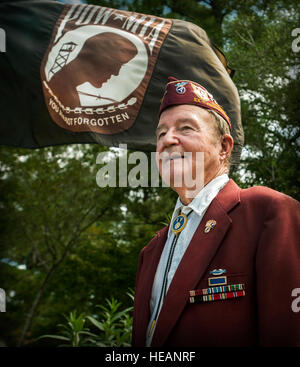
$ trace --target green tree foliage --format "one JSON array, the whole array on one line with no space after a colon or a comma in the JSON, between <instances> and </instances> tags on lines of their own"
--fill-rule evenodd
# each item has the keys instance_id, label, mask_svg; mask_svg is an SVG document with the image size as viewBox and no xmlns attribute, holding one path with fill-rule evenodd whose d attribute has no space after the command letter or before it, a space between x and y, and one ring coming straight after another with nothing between
<instances>
[{"instance_id":1,"label":"green tree foliage","mask_svg":"<svg viewBox=\"0 0 300 367\"><path fill-rule=\"evenodd\" d=\"M9 201L12 208L8 215L8 221L14 224L1 235L5 246L2 250L3 288L16 297L23 291L15 289L16 284L12 285L5 275L12 264L22 266L23 270L14 266L14 274L17 278L20 270L24 273L22 278L29 286L29 291L21 296L27 303L22 307L25 321L20 338L21 344L30 327L43 297L51 302L53 297L60 296L62 300L73 302L76 299L86 305L90 296L95 298L102 278L102 284L110 285L115 275L107 276L103 267L97 274L98 280L91 284L91 289L85 295L79 291L80 282L83 290L85 286L82 274L89 278L90 266L87 262L92 253L103 254L109 264L109 256L105 255L112 250L117 258L124 258L121 254L123 250L118 249L112 236L111 222L118 223L122 218L120 207L125 200L127 188L116 190L109 188L100 189L96 184L95 177L96 164L92 168L88 155L89 147L79 146L49 148L33 152L15 149L3 150L2 168L4 180L15 180L15 189L7 193L5 200ZM62 283L51 283L53 277L61 278ZM90 245L87 255L84 251L87 241ZM74 289L75 295L65 291L67 285L70 292ZM56 284L51 292L49 285ZM67 302L60 304L63 309ZM8 312L8 320L13 315ZM70 280L69 284L65 283L66 278ZM94 262L95 270L99 264ZM56 306L56 313L60 308ZM77 256L77 251L82 253Z\"/></svg>"},{"instance_id":2,"label":"green tree foliage","mask_svg":"<svg viewBox=\"0 0 300 367\"><path fill-rule=\"evenodd\" d=\"M78 315L91 315L99 322L103 322L95 305L101 305L105 299L118 299L126 308L131 306L126 294L128 287L134 287L138 253L167 221L175 203L176 194L167 188L126 188L99 188L96 184L96 175L99 167L96 163L97 154L108 149L95 145L71 145L69 146L47 148L35 151L4 147L0 148L0 216L0 287L5 289L7 297L7 313L1 315L0 339L9 345L26 344L36 345L45 344L46 340L35 341L39 335L57 333L56 325L64 322L63 315L77 310ZM297 1L262 0L258 1L218 0L197 1L193 0L176 1L106 0L91 3L165 17L184 19L197 24L205 29L213 42L225 52L231 66L236 70L234 81L238 88L241 98L243 123L245 131L245 143L240 166L234 177L243 188L253 185L266 185L300 199L298 167L299 163L299 53L292 51L292 30L299 27L299 5ZM56 345L50 338L47 345Z\"/></svg>"},{"instance_id":3,"label":"green tree foliage","mask_svg":"<svg viewBox=\"0 0 300 367\"><path fill-rule=\"evenodd\" d=\"M241 96L243 121L245 133L245 147L241 167L245 173L244 180L247 185L265 185L300 199L299 187L300 181L297 172L299 164L300 120L297 111L299 104L300 92L299 75L299 55L292 50L292 32L299 24L299 3L292 1L268 1L258 2L256 6L249 7L247 11L238 11L232 19L228 18L224 25L224 36L227 40L226 44L227 54L236 70L235 81Z\"/></svg>"},{"instance_id":4,"label":"green tree foliage","mask_svg":"<svg viewBox=\"0 0 300 367\"><path fill-rule=\"evenodd\" d=\"M73 145L68 147L54 147L34 151L2 147L1 152L2 184L11 182L12 186L5 193L3 203L9 203L6 209L8 227L4 228L1 238L1 285L7 292L8 312L2 320L6 343L16 344L19 338L19 344L33 342L36 336L51 332L57 324L62 322L61 315L69 313L76 305L79 312L96 312L95 305L101 304L104 298L116 297L126 305L128 301L126 294L128 287L134 287L138 254L142 248L162 225L166 215L165 209L172 210L172 201L165 205L161 202L158 188L99 188L96 183L96 174L100 167L96 163L97 154L105 149L98 146ZM111 158L119 166L112 151ZM169 189L161 189L174 195Z\"/></svg>"}]
</instances>

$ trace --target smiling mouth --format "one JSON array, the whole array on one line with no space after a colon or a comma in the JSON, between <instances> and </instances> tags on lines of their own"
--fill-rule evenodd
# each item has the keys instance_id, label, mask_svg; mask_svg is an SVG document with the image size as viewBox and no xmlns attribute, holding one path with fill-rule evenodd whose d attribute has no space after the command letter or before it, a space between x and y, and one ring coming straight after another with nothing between
<instances>
[{"instance_id":1,"label":"smiling mouth","mask_svg":"<svg viewBox=\"0 0 300 367\"><path fill-rule=\"evenodd\" d=\"M180 159L184 159L184 157L183 153L176 152L174 153L170 153L170 155L169 156L164 158L163 160L165 163L171 161L177 160Z\"/></svg>"},{"instance_id":2,"label":"smiling mouth","mask_svg":"<svg viewBox=\"0 0 300 367\"><path fill-rule=\"evenodd\" d=\"M178 156L174 157L170 157L169 160L172 161L170 160L184 159L184 157L182 156Z\"/></svg>"}]
</instances>

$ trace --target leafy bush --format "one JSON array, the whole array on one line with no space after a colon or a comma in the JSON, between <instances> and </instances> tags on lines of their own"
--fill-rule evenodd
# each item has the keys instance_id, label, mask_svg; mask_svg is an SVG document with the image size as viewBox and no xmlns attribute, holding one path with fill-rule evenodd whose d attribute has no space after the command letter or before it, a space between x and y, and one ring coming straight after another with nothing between
<instances>
[{"instance_id":1,"label":"leafy bush","mask_svg":"<svg viewBox=\"0 0 300 367\"><path fill-rule=\"evenodd\" d=\"M131 310L132 312L133 307L129 307L123 310L119 311L121 303L112 297L111 300L106 299L106 305L102 305L98 306L102 311L100 315L101 319L99 320L90 315L79 314L77 317L77 310L70 312L69 316L65 316L67 323L57 325L61 330L60 335L44 335L38 338L38 340L45 338L51 338L66 342L58 346L85 347L89 346L102 347L127 347L131 345L132 321ZM93 331L89 327L85 327L86 321L90 322L91 326L93 326ZM131 293L127 293L133 301L132 290Z\"/></svg>"}]
</instances>

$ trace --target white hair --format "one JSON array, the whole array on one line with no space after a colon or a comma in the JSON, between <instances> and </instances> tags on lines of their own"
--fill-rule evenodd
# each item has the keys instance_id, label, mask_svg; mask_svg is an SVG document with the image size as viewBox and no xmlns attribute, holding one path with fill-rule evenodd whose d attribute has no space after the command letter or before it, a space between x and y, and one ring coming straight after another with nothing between
<instances>
[{"instance_id":1,"label":"white hair","mask_svg":"<svg viewBox=\"0 0 300 367\"><path fill-rule=\"evenodd\" d=\"M212 116L215 123L215 127L216 135L217 138L221 138L222 136L227 135L231 136L231 132L228 124L227 121L216 112L213 110L207 109L207 110ZM231 164L231 153L227 158L225 162L224 162L229 172Z\"/></svg>"}]
</instances>

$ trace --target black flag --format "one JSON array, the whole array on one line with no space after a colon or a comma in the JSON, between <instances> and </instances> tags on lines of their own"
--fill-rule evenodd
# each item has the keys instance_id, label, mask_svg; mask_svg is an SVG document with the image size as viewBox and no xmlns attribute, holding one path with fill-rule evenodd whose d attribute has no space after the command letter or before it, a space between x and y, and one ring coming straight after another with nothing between
<instances>
[{"instance_id":1,"label":"black flag","mask_svg":"<svg viewBox=\"0 0 300 367\"><path fill-rule=\"evenodd\" d=\"M129 149L148 151L155 150L155 130L160 102L168 76L197 82L205 87L225 110L231 121L235 143L233 159L238 162L243 142L243 132L240 113L240 102L237 90L231 79L231 71L224 56L209 40L204 30L192 23L98 6L82 4L68 5L52 1L22 1L1 3L0 8L0 27L5 35L5 48L0 51L1 94L0 105L1 116L0 129L0 144L30 148L38 148L52 145L78 143L96 143L107 146L126 144Z\"/></svg>"}]
</instances>

